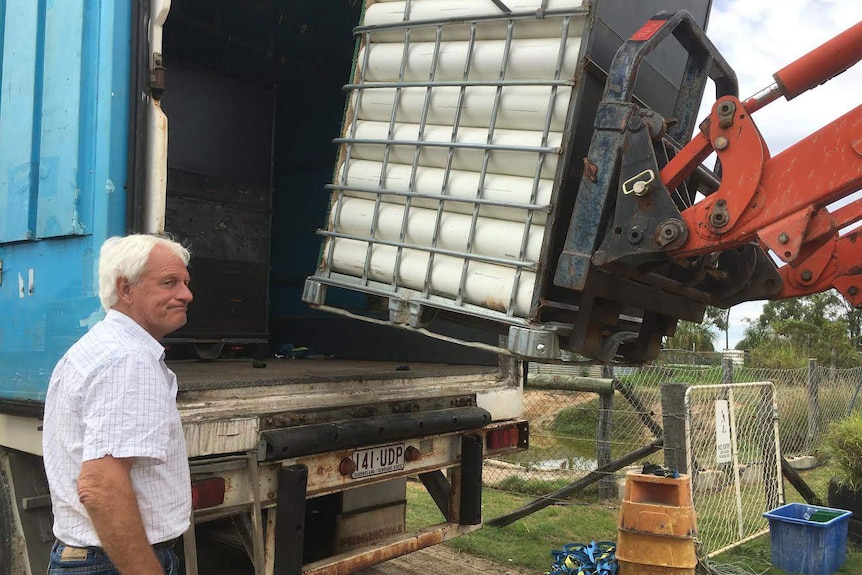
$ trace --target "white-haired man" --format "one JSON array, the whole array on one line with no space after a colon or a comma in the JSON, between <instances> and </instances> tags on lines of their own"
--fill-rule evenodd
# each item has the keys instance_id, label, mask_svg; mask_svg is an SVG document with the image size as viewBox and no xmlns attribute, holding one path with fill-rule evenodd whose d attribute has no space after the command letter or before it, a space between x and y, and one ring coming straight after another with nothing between
<instances>
[{"instance_id":1,"label":"white-haired man","mask_svg":"<svg viewBox=\"0 0 862 575\"><path fill-rule=\"evenodd\" d=\"M192 299L187 268L190 253L178 243L148 234L108 239L101 248L99 266L99 296L108 314L66 352L53 371L46 398L43 434L44 461L52 498L55 542L50 559L49 574L86 573L93 575L176 575L178 563L172 544L190 526L191 498L186 446L176 405L177 379L164 363L164 350L158 340L186 323L186 310Z\"/></svg>"}]
</instances>

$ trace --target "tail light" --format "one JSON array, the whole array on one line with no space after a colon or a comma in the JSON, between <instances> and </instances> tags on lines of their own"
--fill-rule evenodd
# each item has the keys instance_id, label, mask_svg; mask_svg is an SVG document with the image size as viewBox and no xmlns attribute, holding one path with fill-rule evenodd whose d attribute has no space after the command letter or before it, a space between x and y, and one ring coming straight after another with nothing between
<instances>
[{"instance_id":1,"label":"tail light","mask_svg":"<svg viewBox=\"0 0 862 575\"><path fill-rule=\"evenodd\" d=\"M221 477L213 477L192 482L192 505L193 509L199 509L213 507L224 503L225 493L226 489L225 484L225 479Z\"/></svg>"},{"instance_id":2,"label":"tail light","mask_svg":"<svg viewBox=\"0 0 862 575\"><path fill-rule=\"evenodd\" d=\"M486 445L487 449L496 449L516 447L528 448L528 427L526 422L520 422L507 427L495 429L490 431L486 434Z\"/></svg>"}]
</instances>

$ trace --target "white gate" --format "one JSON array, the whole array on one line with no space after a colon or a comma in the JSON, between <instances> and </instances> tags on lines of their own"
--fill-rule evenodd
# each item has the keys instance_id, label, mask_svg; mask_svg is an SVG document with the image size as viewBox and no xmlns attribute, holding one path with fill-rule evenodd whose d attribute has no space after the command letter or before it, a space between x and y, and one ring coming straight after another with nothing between
<instances>
[{"instance_id":1,"label":"white gate","mask_svg":"<svg viewBox=\"0 0 862 575\"><path fill-rule=\"evenodd\" d=\"M761 516L765 512L784 503L776 401L773 383L767 382L692 386L685 393L686 437L688 468L691 474L701 556L713 556L729 548L768 532L768 521Z\"/></svg>"}]
</instances>

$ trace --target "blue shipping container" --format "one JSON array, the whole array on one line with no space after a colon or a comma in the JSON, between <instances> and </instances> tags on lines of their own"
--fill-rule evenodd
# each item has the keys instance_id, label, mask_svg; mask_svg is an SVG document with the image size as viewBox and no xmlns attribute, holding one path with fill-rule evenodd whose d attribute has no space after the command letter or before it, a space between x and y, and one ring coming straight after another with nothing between
<instances>
[{"instance_id":1,"label":"blue shipping container","mask_svg":"<svg viewBox=\"0 0 862 575\"><path fill-rule=\"evenodd\" d=\"M95 270L98 248L107 237L125 233L126 193L130 96L129 89L131 10L129 2L52 2L29 0L6 0L0 4L0 208L0 318L0 399L42 402L51 369L66 349L102 316Z\"/></svg>"}]
</instances>

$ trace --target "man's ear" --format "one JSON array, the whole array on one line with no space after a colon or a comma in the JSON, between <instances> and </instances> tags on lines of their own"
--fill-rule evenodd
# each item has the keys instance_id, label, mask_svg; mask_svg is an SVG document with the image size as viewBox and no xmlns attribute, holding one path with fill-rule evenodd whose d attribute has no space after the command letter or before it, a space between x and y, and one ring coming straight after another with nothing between
<instances>
[{"instance_id":1,"label":"man's ear","mask_svg":"<svg viewBox=\"0 0 862 575\"><path fill-rule=\"evenodd\" d=\"M118 277L116 280L116 290L120 301L126 304L130 304L132 300L132 285L127 278L123 277Z\"/></svg>"}]
</instances>

